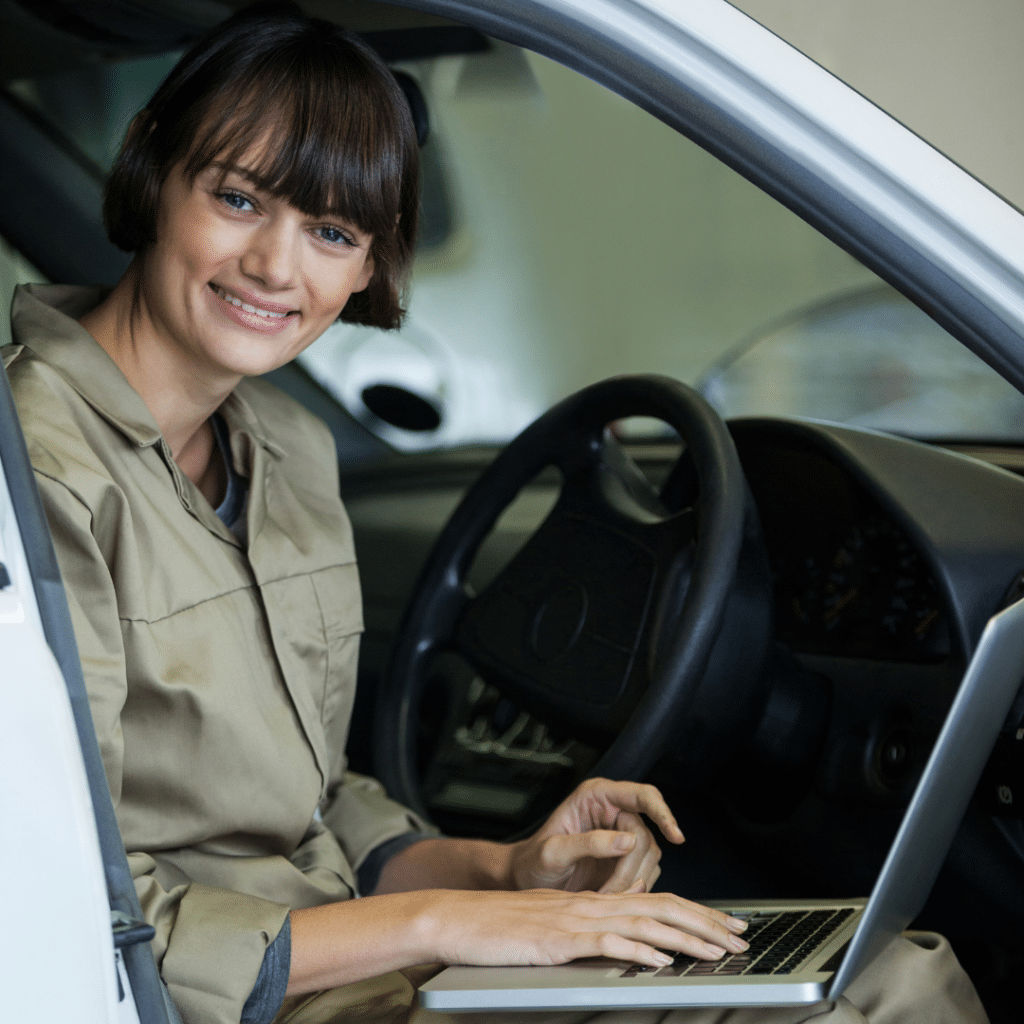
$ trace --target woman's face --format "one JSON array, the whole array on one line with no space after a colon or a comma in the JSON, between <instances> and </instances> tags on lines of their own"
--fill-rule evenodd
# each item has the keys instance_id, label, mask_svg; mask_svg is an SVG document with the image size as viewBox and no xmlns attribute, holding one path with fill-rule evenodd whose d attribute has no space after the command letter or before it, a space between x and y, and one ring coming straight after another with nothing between
<instances>
[{"instance_id":1,"label":"woman's face","mask_svg":"<svg viewBox=\"0 0 1024 1024\"><path fill-rule=\"evenodd\" d=\"M352 293L366 288L374 271L369 255L370 237L337 217L312 218L256 186L243 159L238 167L209 166L190 185L176 166L161 189L157 223L157 240L143 262L143 309L159 339L186 352L195 371L211 380L262 374L289 361L323 333L338 316Z\"/></svg>"}]
</instances>

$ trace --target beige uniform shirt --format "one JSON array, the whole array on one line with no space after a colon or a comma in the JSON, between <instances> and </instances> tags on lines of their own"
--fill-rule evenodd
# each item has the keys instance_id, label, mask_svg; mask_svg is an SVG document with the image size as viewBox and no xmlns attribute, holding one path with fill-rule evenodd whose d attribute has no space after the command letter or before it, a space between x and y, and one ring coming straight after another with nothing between
<instances>
[{"instance_id":1,"label":"beige uniform shirt","mask_svg":"<svg viewBox=\"0 0 1024 1024\"><path fill-rule=\"evenodd\" d=\"M164 978L186 1021L238 1021L269 944L277 935L289 909L348 899L355 893L354 870L379 843L425 824L387 797L375 781L346 772L343 754L353 699L362 609L350 525L339 499L334 441L323 424L289 398L259 379L243 381L220 409L229 429L234 468L250 480L246 550L177 466L148 409L103 349L75 320L100 300L97 289L30 285L17 291L12 310L13 344L2 352L60 562L108 782L144 912L158 932L153 947Z\"/></svg>"}]
</instances>

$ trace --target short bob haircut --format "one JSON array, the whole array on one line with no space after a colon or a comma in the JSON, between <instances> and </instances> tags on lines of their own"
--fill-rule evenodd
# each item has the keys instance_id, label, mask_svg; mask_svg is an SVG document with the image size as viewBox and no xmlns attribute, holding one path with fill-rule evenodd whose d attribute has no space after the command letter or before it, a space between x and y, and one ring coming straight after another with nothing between
<instances>
[{"instance_id":1,"label":"short bob haircut","mask_svg":"<svg viewBox=\"0 0 1024 1024\"><path fill-rule=\"evenodd\" d=\"M356 36L330 22L309 17L293 4L271 3L247 8L221 23L188 50L131 125L107 183L103 217L111 242L142 259L156 239L157 210L161 188L172 168L180 164L189 183L211 164L237 165L247 153L260 152L256 165L248 164L258 186L314 218L333 214L373 236L369 252L375 269L368 288L352 295L339 317L346 322L385 328L397 328L403 315L403 290L413 254L418 213L418 145L410 108L402 89L377 54Z\"/></svg>"}]
</instances>

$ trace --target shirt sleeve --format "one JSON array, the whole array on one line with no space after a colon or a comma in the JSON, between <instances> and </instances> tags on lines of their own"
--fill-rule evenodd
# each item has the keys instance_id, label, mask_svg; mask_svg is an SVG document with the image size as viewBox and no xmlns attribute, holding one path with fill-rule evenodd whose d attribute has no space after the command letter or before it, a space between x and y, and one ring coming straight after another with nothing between
<instances>
[{"instance_id":1,"label":"shirt sleeve","mask_svg":"<svg viewBox=\"0 0 1024 1024\"><path fill-rule=\"evenodd\" d=\"M414 833L422 838L439 835L438 830L414 812L388 797L382 785L372 778L345 770L339 782L328 794L328 800L322 811L323 823L336 835L347 859L357 873L372 852L390 840L408 833ZM360 883L361 892L368 892Z\"/></svg>"},{"instance_id":2,"label":"shirt sleeve","mask_svg":"<svg viewBox=\"0 0 1024 1024\"><path fill-rule=\"evenodd\" d=\"M255 985L268 947L276 940L290 910L285 905L231 891L190 883L164 888L157 879L157 863L145 852L128 851L128 859L145 919L157 929L152 948L159 970L185 1022L237 1022ZM110 538L94 536L91 511L75 492L37 469L36 476L61 569L99 745L115 809L120 801L123 773L123 737L119 721L128 687L116 592L101 546L110 545Z\"/></svg>"}]
</instances>

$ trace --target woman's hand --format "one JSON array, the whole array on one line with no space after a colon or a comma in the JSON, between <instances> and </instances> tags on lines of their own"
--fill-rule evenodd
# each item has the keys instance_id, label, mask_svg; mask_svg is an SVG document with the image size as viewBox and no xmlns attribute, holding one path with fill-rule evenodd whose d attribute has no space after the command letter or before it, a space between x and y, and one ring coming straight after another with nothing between
<instances>
[{"instance_id":1,"label":"woman's hand","mask_svg":"<svg viewBox=\"0 0 1024 1024\"><path fill-rule=\"evenodd\" d=\"M517 889L554 888L572 891L592 890L603 893L640 892L649 891L660 874L661 850L640 815L646 815L671 843L683 843L684 836L659 791L650 785L594 778L586 780L560 805L535 835L509 847L511 884Z\"/></svg>"},{"instance_id":2,"label":"woman's hand","mask_svg":"<svg viewBox=\"0 0 1024 1024\"><path fill-rule=\"evenodd\" d=\"M670 894L569 892L543 889L519 892L432 889L371 897L291 912L292 954L289 995L353 982L417 964L438 962L480 965L555 965L578 958L600 955L656 967L668 965L670 958L662 950L680 951L702 959L719 959L725 951L740 952L748 947L738 936L746 923Z\"/></svg>"},{"instance_id":3,"label":"woman's hand","mask_svg":"<svg viewBox=\"0 0 1024 1024\"><path fill-rule=\"evenodd\" d=\"M702 959L718 959L726 952L740 952L748 947L737 935L746 925L719 912L670 894L567 892L547 888L513 893L475 892L423 893L425 897L434 896L421 911L427 928L435 937L433 945L441 962L482 965L555 965L581 957L604 956L654 966L665 966L672 961L663 950L680 951Z\"/></svg>"}]
</instances>

